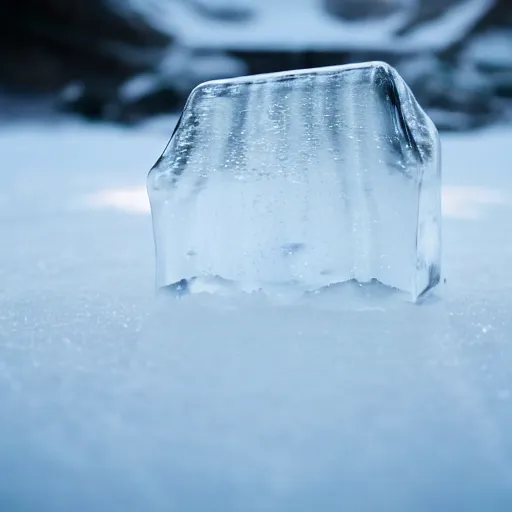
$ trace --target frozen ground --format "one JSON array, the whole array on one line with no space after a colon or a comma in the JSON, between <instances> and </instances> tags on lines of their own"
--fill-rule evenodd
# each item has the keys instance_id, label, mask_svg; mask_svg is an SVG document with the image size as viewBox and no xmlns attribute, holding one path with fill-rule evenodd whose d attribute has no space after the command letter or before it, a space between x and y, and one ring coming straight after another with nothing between
<instances>
[{"instance_id":1,"label":"frozen ground","mask_svg":"<svg viewBox=\"0 0 512 512\"><path fill-rule=\"evenodd\" d=\"M512 507L512 271L510 128L444 137L444 272L447 282L435 298L419 307L395 302L373 310L342 309L334 293L289 306L273 306L253 297L242 301L195 299L180 302L154 299L152 234L143 186L146 172L161 152L173 127L169 124L135 131L73 123L4 125L0 130L1 180L0 211L0 511L174 511L178 512L325 511L510 511Z\"/></svg>"}]
</instances>

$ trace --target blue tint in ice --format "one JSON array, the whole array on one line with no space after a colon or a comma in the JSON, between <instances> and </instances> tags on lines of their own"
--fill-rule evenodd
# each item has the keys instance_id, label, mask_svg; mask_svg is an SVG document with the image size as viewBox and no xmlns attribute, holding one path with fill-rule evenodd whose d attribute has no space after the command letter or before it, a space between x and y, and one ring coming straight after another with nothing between
<instances>
[{"instance_id":1,"label":"blue tint in ice","mask_svg":"<svg viewBox=\"0 0 512 512\"><path fill-rule=\"evenodd\" d=\"M168 146L148 176L148 188L152 209L157 255L157 285L161 287L194 280L199 291L205 289L197 283L228 282L242 291L260 290L271 295L284 287L303 293L346 281L365 283L376 281L408 293L413 301L438 283L440 276L441 201L440 196L440 150L437 130L396 71L385 63L375 62L246 77L204 83L193 91Z\"/></svg>"}]
</instances>

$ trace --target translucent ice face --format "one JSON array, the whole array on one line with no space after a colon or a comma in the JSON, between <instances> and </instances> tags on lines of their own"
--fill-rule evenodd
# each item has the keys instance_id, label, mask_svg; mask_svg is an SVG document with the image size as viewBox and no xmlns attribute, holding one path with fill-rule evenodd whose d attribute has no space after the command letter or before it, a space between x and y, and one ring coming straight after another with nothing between
<instances>
[{"instance_id":1,"label":"translucent ice face","mask_svg":"<svg viewBox=\"0 0 512 512\"><path fill-rule=\"evenodd\" d=\"M282 286L308 291L352 280L363 283L374 281L408 292L414 301L438 282L440 273L440 151L437 131L397 72L381 62L254 76L202 84L193 91L168 146L148 176L148 188L152 209L157 256L157 286L188 286L195 281L222 281L242 290L262 290L269 293Z\"/></svg>"}]
</instances>

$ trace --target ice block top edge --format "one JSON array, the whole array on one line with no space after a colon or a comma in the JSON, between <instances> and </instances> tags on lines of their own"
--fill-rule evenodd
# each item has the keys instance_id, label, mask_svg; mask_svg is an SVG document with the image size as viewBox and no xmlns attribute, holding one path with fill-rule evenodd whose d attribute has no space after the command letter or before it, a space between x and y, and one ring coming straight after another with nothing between
<instances>
[{"instance_id":1,"label":"ice block top edge","mask_svg":"<svg viewBox=\"0 0 512 512\"><path fill-rule=\"evenodd\" d=\"M323 74L324 75L350 70L370 68L380 68L388 72L395 71L393 67L383 61L370 61L366 62L319 67L299 69L276 72L247 75L231 78L210 80L197 85L192 91L190 97L197 91L207 86L227 84L228 85L258 83L264 82L284 80L298 76Z\"/></svg>"},{"instance_id":2,"label":"ice block top edge","mask_svg":"<svg viewBox=\"0 0 512 512\"><path fill-rule=\"evenodd\" d=\"M197 102L205 96L210 96L214 100L220 89L229 95L230 88L237 89L237 86L252 86L270 83L280 83L297 78L306 79L310 77L323 77L327 79L347 71L362 70L374 70L375 79L381 78L390 92L391 99L396 105L396 117L405 136L418 154L419 159L424 160L427 150L420 141L427 140L438 139L438 132L433 122L417 102L411 90L397 71L390 65L382 61L371 61L359 63L293 70L271 73L259 74L207 81L196 86L191 92L183 109L182 114L162 154L149 172L159 167L162 162L162 158L167 156L171 147L171 143L182 127L182 121L194 109Z\"/></svg>"}]
</instances>

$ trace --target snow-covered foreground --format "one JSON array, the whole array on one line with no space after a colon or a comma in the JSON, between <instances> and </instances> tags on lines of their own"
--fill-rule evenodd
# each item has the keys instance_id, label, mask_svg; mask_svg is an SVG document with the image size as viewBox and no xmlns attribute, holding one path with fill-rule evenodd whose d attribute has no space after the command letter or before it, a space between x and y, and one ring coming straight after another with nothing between
<instances>
[{"instance_id":1,"label":"snow-covered foreground","mask_svg":"<svg viewBox=\"0 0 512 512\"><path fill-rule=\"evenodd\" d=\"M199 297L178 301L154 298L152 233L144 190L146 172L163 149L172 128L132 130L68 123L56 125L40 124L2 126L0 133L2 186L0 192L0 504L1 511L299 511L511 511L512 499L512 236L510 229L512 186L508 155L512 138L511 128L444 137L444 272L447 282L433 299L420 306L394 302L372 310L340 307L335 291L289 306L274 306L257 297L215 300Z\"/></svg>"}]
</instances>

